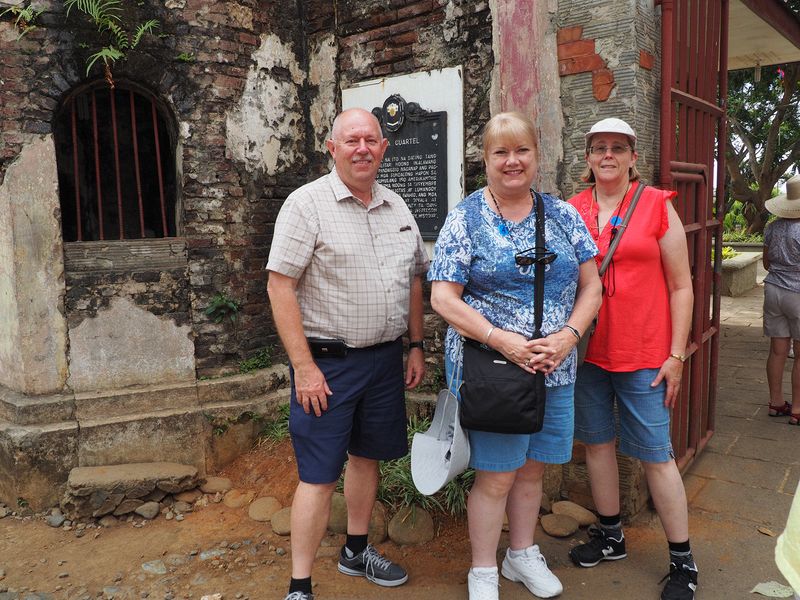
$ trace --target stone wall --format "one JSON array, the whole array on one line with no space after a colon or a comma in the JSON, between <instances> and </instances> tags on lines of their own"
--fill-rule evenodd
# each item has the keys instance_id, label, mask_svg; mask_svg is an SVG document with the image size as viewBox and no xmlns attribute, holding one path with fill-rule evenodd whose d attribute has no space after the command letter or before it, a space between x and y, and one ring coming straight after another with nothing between
<instances>
[{"instance_id":1,"label":"stone wall","mask_svg":"<svg viewBox=\"0 0 800 600\"><path fill-rule=\"evenodd\" d=\"M660 73L659 69L660 27L660 10L647 0L595 0L584 2L560 0L558 17L558 49L562 107L565 121L564 138L564 166L559 185L566 199L585 188L579 177L585 166L585 148L584 135L595 121L612 116L627 120L637 132L638 168L647 182L655 182L655 170L658 165L658 142Z\"/></svg>"}]
</instances>

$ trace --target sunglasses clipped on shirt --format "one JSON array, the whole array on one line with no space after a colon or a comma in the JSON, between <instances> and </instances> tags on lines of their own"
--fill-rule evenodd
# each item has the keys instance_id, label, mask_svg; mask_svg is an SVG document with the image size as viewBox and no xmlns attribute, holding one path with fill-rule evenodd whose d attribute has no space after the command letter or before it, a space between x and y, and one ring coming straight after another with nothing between
<instances>
[{"instance_id":1,"label":"sunglasses clipped on shirt","mask_svg":"<svg viewBox=\"0 0 800 600\"><path fill-rule=\"evenodd\" d=\"M601 145L599 146L591 146L589 149L590 153L597 156L605 156L610 149L612 154L616 155L620 155L626 153L631 147L628 145L617 145L607 146Z\"/></svg>"},{"instance_id":2,"label":"sunglasses clipped on shirt","mask_svg":"<svg viewBox=\"0 0 800 600\"><path fill-rule=\"evenodd\" d=\"M550 251L545 248L533 247L518 252L514 255L515 263L519 266L529 266L540 262L546 265L551 263L558 257L557 253Z\"/></svg>"}]
</instances>

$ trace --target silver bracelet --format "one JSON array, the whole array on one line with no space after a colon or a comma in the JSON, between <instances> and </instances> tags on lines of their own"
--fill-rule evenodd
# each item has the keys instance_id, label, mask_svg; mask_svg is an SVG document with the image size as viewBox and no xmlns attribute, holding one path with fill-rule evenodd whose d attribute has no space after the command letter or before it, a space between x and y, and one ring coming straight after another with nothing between
<instances>
[{"instance_id":1,"label":"silver bracelet","mask_svg":"<svg viewBox=\"0 0 800 600\"><path fill-rule=\"evenodd\" d=\"M488 331L485 337L485 340L484 345L488 345L489 339L491 335L496 328L495 326L492 326Z\"/></svg>"},{"instance_id":2,"label":"silver bracelet","mask_svg":"<svg viewBox=\"0 0 800 600\"><path fill-rule=\"evenodd\" d=\"M581 335L579 331L574 327L568 324L564 324L564 328L568 329L576 338L579 342L581 338Z\"/></svg>"}]
</instances>

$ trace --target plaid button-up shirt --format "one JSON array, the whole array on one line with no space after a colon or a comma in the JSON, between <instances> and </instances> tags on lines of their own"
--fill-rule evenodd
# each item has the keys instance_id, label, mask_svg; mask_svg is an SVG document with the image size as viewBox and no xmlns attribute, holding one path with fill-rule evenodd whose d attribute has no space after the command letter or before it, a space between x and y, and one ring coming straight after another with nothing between
<instances>
[{"instance_id":1,"label":"plaid button-up shirt","mask_svg":"<svg viewBox=\"0 0 800 600\"><path fill-rule=\"evenodd\" d=\"M372 200L368 208L352 194L334 171L301 187L287 198L277 218L267 269L298 280L296 291L306 336L341 338L351 347L363 347L396 339L407 330L410 300L410 288L413 277L426 273L429 261L416 222L403 200L396 194L378 183L372 185Z\"/></svg>"}]
</instances>

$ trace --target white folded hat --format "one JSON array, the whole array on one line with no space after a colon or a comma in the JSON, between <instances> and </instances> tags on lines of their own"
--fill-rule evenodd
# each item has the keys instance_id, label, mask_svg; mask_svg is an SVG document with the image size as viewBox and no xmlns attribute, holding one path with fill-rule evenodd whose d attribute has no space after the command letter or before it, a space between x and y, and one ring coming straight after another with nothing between
<instances>
[{"instance_id":1,"label":"white folded hat","mask_svg":"<svg viewBox=\"0 0 800 600\"><path fill-rule=\"evenodd\" d=\"M415 486L424 495L433 495L468 467L470 455L470 449L467 435L461 427L459 404L455 395L446 388L439 392L432 424L426 432L415 433L412 440L411 457L411 472Z\"/></svg>"}]
</instances>

